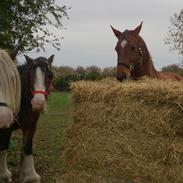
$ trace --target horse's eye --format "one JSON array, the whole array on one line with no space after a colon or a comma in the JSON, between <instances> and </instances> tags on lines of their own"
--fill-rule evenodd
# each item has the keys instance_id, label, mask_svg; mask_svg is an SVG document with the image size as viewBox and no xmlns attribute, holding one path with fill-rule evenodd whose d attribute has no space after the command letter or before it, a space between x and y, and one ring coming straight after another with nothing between
<instances>
[{"instance_id":1,"label":"horse's eye","mask_svg":"<svg viewBox=\"0 0 183 183\"><path fill-rule=\"evenodd\" d=\"M49 72L47 76L48 76L49 79L53 79L53 73L51 72Z\"/></svg>"},{"instance_id":2,"label":"horse's eye","mask_svg":"<svg viewBox=\"0 0 183 183\"><path fill-rule=\"evenodd\" d=\"M130 48L134 51L135 50L135 46L133 46Z\"/></svg>"}]
</instances>

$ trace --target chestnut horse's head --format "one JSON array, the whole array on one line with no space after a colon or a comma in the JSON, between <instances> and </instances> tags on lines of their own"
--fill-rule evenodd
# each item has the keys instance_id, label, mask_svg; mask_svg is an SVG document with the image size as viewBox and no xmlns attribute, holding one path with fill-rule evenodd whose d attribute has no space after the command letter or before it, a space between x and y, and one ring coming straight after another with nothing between
<instances>
[{"instance_id":1,"label":"chestnut horse's head","mask_svg":"<svg viewBox=\"0 0 183 183\"><path fill-rule=\"evenodd\" d=\"M140 43L141 45L139 33L141 29L142 25L142 22L140 25L133 30L126 30L123 32L120 31L116 29L111 26L112 29L115 35L118 39L117 45L116 45L115 49L117 53L117 76L116 76L119 81L122 81L130 77L133 70L136 64L142 64L143 61L142 56L143 52Z\"/></svg>"},{"instance_id":2,"label":"chestnut horse's head","mask_svg":"<svg viewBox=\"0 0 183 183\"><path fill-rule=\"evenodd\" d=\"M51 85L51 83L53 78L53 74L51 70L51 66L54 56L54 55L51 56L47 59L43 57L39 57L35 59L33 59L25 55L26 60L28 65L28 71L27 75L29 84L29 89L31 93L32 97L32 102L31 100L32 105L32 109L35 111L43 111L46 103L46 98L49 92Z\"/></svg>"}]
</instances>

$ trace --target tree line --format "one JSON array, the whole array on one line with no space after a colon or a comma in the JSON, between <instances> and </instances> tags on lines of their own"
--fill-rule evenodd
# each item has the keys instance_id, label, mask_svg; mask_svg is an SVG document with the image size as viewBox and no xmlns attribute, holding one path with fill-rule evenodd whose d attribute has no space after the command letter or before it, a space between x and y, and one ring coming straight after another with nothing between
<instances>
[{"instance_id":1,"label":"tree line","mask_svg":"<svg viewBox=\"0 0 183 183\"><path fill-rule=\"evenodd\" d=\"M107 77L115 77L116 73L116 67L107 67L102 69L96 66L91 66L84 68L86 67L78 66L77 68L73 68L68 66L64 66L60 67L53 67L55 78L53 82L54 86L55 89L61 91L69 91L71 82L73 82L82 80L86 80L94 81L103 79Z\"/></svg>"},{"instance_id":2,"label":"tree line","mask_svg":"<svg viewBox=\"0 0 183 183\"><path fill-rule=\"evenodd\" d=\"M52 33L52 28L59 30L56 32L62 33L64 19L69 19L68 13L69 7L62 5L59 1L51 0L0 0L0 48L8 50L15 49L13 48L18 47L19 52L22 53L35 49L39 50L42 49L44 50L46 45L50 44L52 46L56 49L60 50L61 39L59 35ZM55 77L54 84L57 90L69 90L70 82L80 80L98 80L109 76L115 76L115 72L116 68L107 68L101 69L95 66L91 66L86 68L80 67L76 68L66 67L54 67ZM172 50L177 50L180 55L183 55L183 9L181 9L180 12L174 14L170 19L171 24L169 27L168 34L165 40L165 44L168 44ZM183 76L183 71L182 66L174 64L166 67L162 68L163 71L169 71L174 72Z\"/></svg>"},{"instance_id":3,"label":"tree line","mask_svg":"<svg viewBox=\"0 0 183 183\"><path fill-rule=\"evenodd\" d=\"M59 67L54 66L53 69L53 73L54 71L55 78L53 82L54 88L59 91L68 91L70 90L70 86L72 82L83 80L88 81L95 81L103 79L107 77L116 77L116 67L107 67L102 69L96 66L92 66L86 67L79 66L76 68L71 67L67 66L63 66ZM165 72L172 72L177 74L183 77L183 63L179 64L174 64L163 67L161 70Z\"/></svg>"},{"instance_id":4,"label":"tree line","mask_svg":"<svg viewBox=\"0 0 183 183\"><path fill-rule=\"evenodd\" d=\"M162 71L167 72L172 72L177 74L183 77L183 63L179 63L181 64L173 64L166 66L162 68Z\"/></svg>"}]
</instances>

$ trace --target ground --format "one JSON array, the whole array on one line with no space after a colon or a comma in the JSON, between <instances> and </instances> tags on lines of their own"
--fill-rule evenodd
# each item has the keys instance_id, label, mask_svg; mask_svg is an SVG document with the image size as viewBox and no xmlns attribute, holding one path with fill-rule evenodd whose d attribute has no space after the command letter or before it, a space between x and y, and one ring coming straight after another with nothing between
<instances>
[{"instance_id":1,"label":"ground","mask_svg":"<svg viewBox=\"0 0 183 183\"><path fill-rule=\"evenodd\" d=\"M69 93L55 92L51 94L48 100L48 113L41 115L39 122L38 129L35 136L34 141L34 149L35 165L37 172L42 176L42 182L47 183L56 183L58 178L62 174L64 173L64 169L62 157L63 143L63 134L65 129L71 120L71 109L72 107L70 98L71 94ZM18 168L20 158L21 138L21 131L15 131L11 140L10 149L8 159L8 164L11 171L15 173Z\"/></svg>"}]
</instances>

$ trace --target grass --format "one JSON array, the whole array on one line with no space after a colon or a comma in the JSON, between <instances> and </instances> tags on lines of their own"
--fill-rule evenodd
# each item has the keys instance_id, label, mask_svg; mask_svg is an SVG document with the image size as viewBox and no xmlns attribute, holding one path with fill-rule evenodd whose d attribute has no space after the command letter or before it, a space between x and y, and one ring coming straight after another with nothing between
<instances>
[{"instance_id":1,"label":"grass","mask_svg":"<svg viewBox=\"0 0 183 183\"><path fill-rule=\"evenodd\" d=\"M55 92L52 93L47 102L48 106L48 111L46 114L42 114L40 119L38 123L38 128L34 140L34 153L35 165L37 172L42 176L42 182L47 183L55 183L57 178L64 172L64 167L62 158L63 142L63 136L64 130L68 125L71 120L71 111L72 107L70 97L70 93L65 93ZM20 153L19 149L21 145L21 136L20 131L16 131L11 141L10 149L9 162L10 168L14 173L17 169L20 159Z\"/></svg>"}]
</instances>

